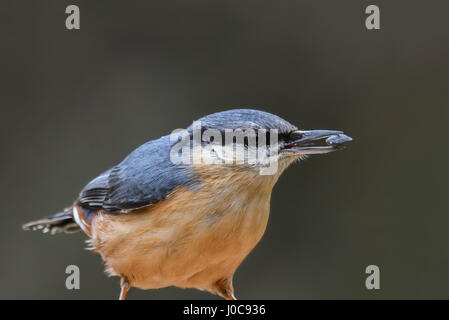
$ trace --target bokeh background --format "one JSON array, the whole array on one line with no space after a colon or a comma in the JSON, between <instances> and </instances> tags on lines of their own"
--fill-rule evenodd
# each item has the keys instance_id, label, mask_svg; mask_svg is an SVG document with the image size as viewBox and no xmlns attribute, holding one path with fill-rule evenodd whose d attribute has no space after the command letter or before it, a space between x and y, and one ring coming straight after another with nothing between
<instances>
[{"instance_id":1,"label":"bokeh background","mask_svg":"<svg viewBox=\"0 0 449 320\"><path fill-rule=\"evenodd\" d=\"M313 157L288 169L274 188L270 221L263 239L238 270L233 281L239 299L412 299L449 298L449 213L447 208L449 75L449 1L348 1L252 0L186 1L182 0L100 1L35 1L3 0L0 5L1 60L0 193L0 299L115 299L119 292L118 279L105 276L100 256L85 250L84 234L50 236L21 230L21 223L55 212L72 203L81 188L93 177L118 162L141 143L186 126L203 115L232 108L251 107L275 113L305 129L341 129L356 139L346 151ZM155 291L130 290L129 299L217 299L209 293L169 288ZM381 9L381 31L366 31L364 8L374 3ZM81 31L65 30L65 7L76 3L81 9ZM381 290L365 289L365 267L373 263L381 267ZM73 263L81 268L81 290L65 289L65 267Z\"/></svg>"}]
</instances>

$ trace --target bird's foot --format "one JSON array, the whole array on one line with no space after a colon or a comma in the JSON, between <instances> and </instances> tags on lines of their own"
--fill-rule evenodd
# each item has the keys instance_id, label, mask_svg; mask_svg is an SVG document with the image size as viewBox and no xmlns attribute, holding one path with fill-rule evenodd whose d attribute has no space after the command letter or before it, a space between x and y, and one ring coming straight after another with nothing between
<instances>
[{"instance_id":1,"label":"bird's foot","mask_svg":"<svg viewBox=\"0 0 449 320\"><path fill-rule=\"evenodd\" d=\"M119 300L125 300L126 298L127 293L130 288L129 282L128 281L126 277L121 277L120 284L121 288L120 297L119 295Z\"/></svg>"}]
</instances>

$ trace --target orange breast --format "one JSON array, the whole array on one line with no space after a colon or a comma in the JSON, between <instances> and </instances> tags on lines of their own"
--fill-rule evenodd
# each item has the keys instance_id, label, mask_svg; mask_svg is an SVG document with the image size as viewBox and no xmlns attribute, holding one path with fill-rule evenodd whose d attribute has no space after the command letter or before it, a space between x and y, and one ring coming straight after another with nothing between
<instances>
[{"instance_id":1,"label":"orange breast","mask_svg":"<svg viewBox=\"0 0 449 320\"><path fill-rule=\"evenodd\" d=\"M131 285L144 289L158 288L167 286L190 287L209 290L211 285L220 278L232 277L236 269L261 238L268 222L270 197L276 177L247 177L245 173L233 173L227 175L221 170L214 173L208 170L206 174L199 167L197 171L203 185L194 190L183 187L179 187L166 199L148 207L125 214L97 214L92 223L92 249L100 253L106 263L108 272L112 275L126 276Z\"/></svg>"}]
</instances>

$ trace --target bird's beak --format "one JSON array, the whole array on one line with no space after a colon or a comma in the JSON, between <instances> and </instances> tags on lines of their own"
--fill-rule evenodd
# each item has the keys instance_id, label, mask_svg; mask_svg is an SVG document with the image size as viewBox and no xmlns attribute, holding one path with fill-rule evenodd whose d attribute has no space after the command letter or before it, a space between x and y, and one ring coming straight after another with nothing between
<instances>
[{"instance_id":1,"label":"bird's beak","mask_svg":"<svg viewBox=\"0 0 449 320\"><path fill-rule=\"evenodd\" d=\"M319 154L326 153L342 149L344 145L352 141L352 138L346 135L342 131L328 130L314 130L306 131L298 130L291 133L288 139L281 147L281 152L305 155L310 154Z\"/></svg>"}]
</instances>

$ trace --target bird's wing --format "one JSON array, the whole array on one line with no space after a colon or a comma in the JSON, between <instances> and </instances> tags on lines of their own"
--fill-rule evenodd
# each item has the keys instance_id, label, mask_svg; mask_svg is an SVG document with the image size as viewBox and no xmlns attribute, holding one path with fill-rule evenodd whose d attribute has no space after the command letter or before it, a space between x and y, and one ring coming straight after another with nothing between
<instances>
[{"instance_id":1,"label":"bird's wing","mask_svg":"<svg viewBox=\"0 0 449 320\"><path fill-rule=\"evenodd\" d=\"M173 164L170 160L170 149L171 145L168 135L157 140L148 142L135 150L119 164L100 175L89 183L81 192L77 202L81 206L98 210L101 209L108 213L129 211L144 207L164 199L178 186L190 186L195 183L193 176L189 167Z\"/></svg>"}]
</instances>

